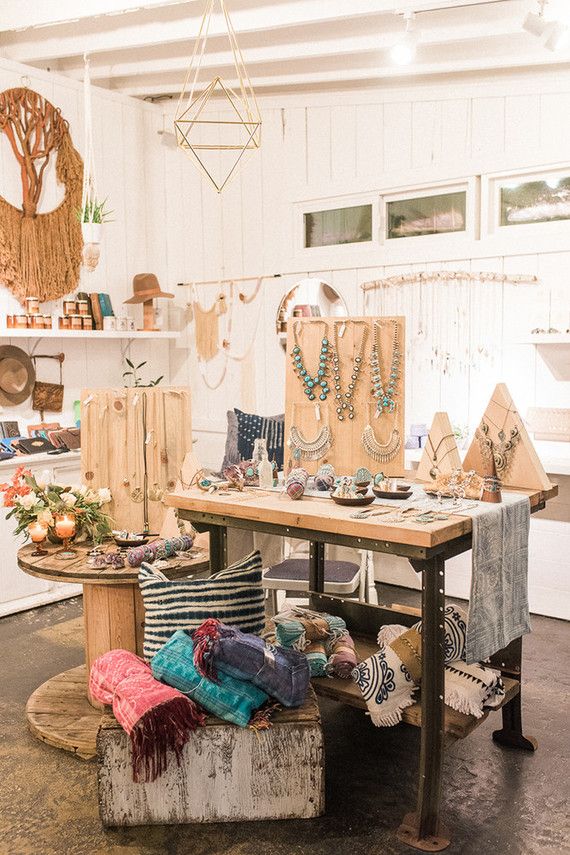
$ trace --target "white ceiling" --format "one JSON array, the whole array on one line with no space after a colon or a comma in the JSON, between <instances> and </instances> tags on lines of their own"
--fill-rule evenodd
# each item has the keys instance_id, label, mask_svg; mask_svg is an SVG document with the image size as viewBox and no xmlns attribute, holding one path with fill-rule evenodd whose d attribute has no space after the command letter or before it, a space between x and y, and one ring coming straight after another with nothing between
<instances>
[{"instance_id":1,"label":"white ceiling","mask_svg":"<svg viewBox=\"0 0 570 855\"><path fill-rule=\"evenodd\" d=\"M569 64L570 50L554 54L521 27L527 11L537 11L537 0L348 0L226 0L252 82L258 94L357 85L447 74ZM0 55L27 64L56 71L81 80L83 73L83 53L89 53L93 83L137 97L156 97L179 94L200 24L205 0L24 0L10 3L3 0L0 11ZM235 83L231 54L219 14L212 23L206 56L210 77L218 76ZM416 26L421 34L416 59L410 65L398 66L390 60L389 49L403 31L402 11L416 11ZM562 0L565 7L570 7L570 0Z\"/></svg>"}]
</instances>

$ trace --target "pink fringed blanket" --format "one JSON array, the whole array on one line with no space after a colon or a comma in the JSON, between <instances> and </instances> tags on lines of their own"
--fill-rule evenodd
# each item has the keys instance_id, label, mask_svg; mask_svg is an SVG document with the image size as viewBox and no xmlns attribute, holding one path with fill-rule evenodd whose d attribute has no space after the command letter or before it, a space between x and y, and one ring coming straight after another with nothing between
<instances>
[{"instance_id":1,"label":"pink fringed blanket","mask_svg":"<svg viewBox=\"0 0 570 855\"><path fill-rule=\"evenodd\" d=\"M114 715L131 739L133 777L134 782L152 782L166 770L168 750L173 751L179 764L182 750L192 731L204 723L206 715L196 703L177 690L161 683L154 678L149 665L133 653L122 649L117 649L104 654L93 663L90 674L89 689L92 696L100 702L112 706Z\"/></svg>"}]
</instances>

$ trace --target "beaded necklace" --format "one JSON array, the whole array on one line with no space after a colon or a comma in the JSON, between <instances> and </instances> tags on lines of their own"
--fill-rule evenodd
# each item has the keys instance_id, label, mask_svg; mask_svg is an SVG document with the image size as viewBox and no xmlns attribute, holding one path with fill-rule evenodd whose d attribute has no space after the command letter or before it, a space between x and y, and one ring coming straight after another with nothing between
<instances>
[{"instance_id":1,"label":"beaded necklace","mask_svg":"<svg viewBox=\"0 0 570 855\"><path fill-rule=\"evenodd\" d=\"M329 368L328 364L330 357L330 343L328 339L328 324L323 321L325 332L322 338L319 356L318 368L313 374L307 370L299 341L299 333L300 325L297 321L293 326L294 346L291 353L293 368L299 379L309 400L315 400L317 393L320 401L325 401L330 390L327 379Z\"/></svg>"},{"instance_id":2,"label":"beaded necklace","mask_svg":"<svg viewBox=\"0 0 570 855\"><path fill-rule=\"evenodd\" d=\"M393 337L392 352L389 377L386 385L382 380L381 369L380 323L375 321L373 332L373 345L371 358L372 376L372 394L376 399L377 416L382 414L384 410L391 413L395 411L400 358L400 352L398 330L398 322L393 320Z\"/></svg>"},{"instance_id":3,"label":"beaded necklace","mask_svg":"<svg viewBox=\"0 0 570 855\"><path fill-rule=\"evenodd\" d=\"M341 384L341 379L339 358L338 333L339 322L335 322L333 326L333 336L332 369L335 392L337 417L340 421L344 420L346 414L349 419L354 419L354 406L352 402L353 397L363 360L365 347L368 334L368 328L366 324L362 322L355 321L354 323L363 325L362 337L357 352L351 372L351 378L346 391L342 391Z\"/></svg>"}]
</instances>

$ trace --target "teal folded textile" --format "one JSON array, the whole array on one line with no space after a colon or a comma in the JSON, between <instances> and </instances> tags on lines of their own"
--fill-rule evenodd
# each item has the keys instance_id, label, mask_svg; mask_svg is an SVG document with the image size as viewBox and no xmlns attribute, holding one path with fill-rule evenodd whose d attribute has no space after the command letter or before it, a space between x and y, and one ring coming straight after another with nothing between
<instances>
[{"instance_id":1,"label":"teal folded textile","mask_svg":"<svg viewBox=\"0 0 570 855\"><path fill-rule=\"evenodd\" d=\"M268 700L268 695L251 682L239 680L224 673L219 673L217 682L213 682L198 672L194 664L194 643L185 630L178 630L171 637L155 654L150 663L153 675L157 679L177 689L190 697L211 713L218 717L245 728L249 723L253 713Z\"/></svg>"}]
</instances>

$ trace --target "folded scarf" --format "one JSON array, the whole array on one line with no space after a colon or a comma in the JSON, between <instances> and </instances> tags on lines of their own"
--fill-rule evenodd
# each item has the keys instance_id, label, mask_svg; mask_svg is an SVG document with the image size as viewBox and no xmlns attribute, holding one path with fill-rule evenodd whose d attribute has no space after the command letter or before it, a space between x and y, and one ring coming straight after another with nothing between
<instances>
[{"instance_id":1,"label":"folded scarf","mask_svg":"<svg viewBox=\"0 0 570 855\"><path fill-rule=\"evenodd\" d=\"M276 638L280 645L304 652L308 656L312 676L334 676L346 679L350 678L357 661L353 642L346 628L346 624L342 618L324 613L315 612L297 607L285 610L274 616L273 620L276 626ZM315 643L323 646L315 647ZM323 656L326 660L323 664Z\"/></svg>"},{"instance_id":2,"label":"folded scarf","mask_svg":"<svg viewBox=\"0 0 570 855\"><path fill-rule=\"evenodd\" d=\"M158 679L174 687L184 694L189 695L211 713L223 719L245 728L249 723L253 713L268 700L267 694L251 682L237 679L224 673L218 674L218 682L214 682L199 672L194 663L194 644L190 635L185 630L178 630L171 637L156 653L151 662L152 673Z\"/></svg>"},{"instance_id":3,"label":"folded scarf","mask_svg":"<svg viewBox=\"0 0 570 855\"><path fill-rule=\"evenodd\" d=\"M195 702L174 689L159 682L153 677L149 665L133 653L122 649L115 649L96 659L91 668L89 680L89 690L92 697L104 704L111 705L116 719L130 737L131 745L133 779L136 783L153 781L166 770L168 750L174 752L179 765L183 748L192 731L205 722L205 715Z\"/></svg>"},{"instance_id":4,"label":"folded scarf","mask_svg":"<svg viewBox=\"0 0 570 855\"><path fill-rule=\"evenodd\" d=\"M460 712L479 718L483 716L485 707L492 708L499 706L505 695L503 684L499 673L491 669L485 668L478 664L468 664L459 660L446 666L445 675L445 703L452 708Z\"/></svg>"},{"instance_id":5,"label":"folded scarf","mask_svg":"<svg viewBox=\"0 0 570 855\"><path fill-rule=\"evenodd\" d=\"M379 650L363 662L359 663L353 671L353 678L360 688L372 721L377 726L394 726L402 720L402 711L414 703L413 695L417 688L400 658L389 645L381 644Z\"/></svg>"},{"instance_id":6,"label":"folded scarf","mask_svg":"<svg viewBox=\"0 0 570 855\"><path fill-rule=\"evenodd\" d=\"M258 636L245 633L234 627L228 626L214 619L209 619L191 634L194 644L194 662L199 672L217 682L218 671L240 680L247 680L287 707L299 707L305 700L311 676L307 657L296 650L270 644Z\"/></svg>"}]
</instances>

